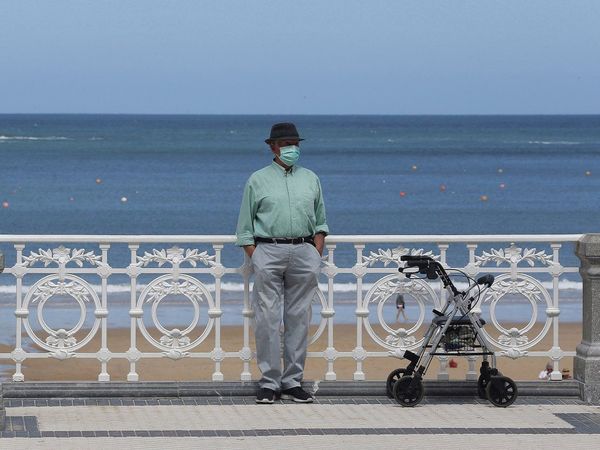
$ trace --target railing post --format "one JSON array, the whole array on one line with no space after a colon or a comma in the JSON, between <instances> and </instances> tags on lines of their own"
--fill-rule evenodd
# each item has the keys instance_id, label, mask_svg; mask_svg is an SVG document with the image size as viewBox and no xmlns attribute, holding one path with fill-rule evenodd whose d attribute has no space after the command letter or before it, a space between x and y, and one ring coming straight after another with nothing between
<instances>
[{"instance_id":1,"label":"railing post","mask_svg":"<svg viewBox=\"0 0 600 450\"><path fill-rule=\"evenodd\" d=\"M364 325L364 321L368 321L368 310L366 314L362 310L362 305L363 299L362 292L363 278L366 272L365 268L362 264L362 253L366 244L358 243L354 245L356 252L356 263L353 268L353 272L356 277L357 286L357 290L356 294L357 298L357 303L356 346L353 352L356 363L356 370L353 375L353 380L358 381L365 381L365 375L363 371L363 364L365 352L363 346L363 338L362 331ZM333 365L332 358L329 358L330 366Z\"/></svg>"},{"instance_id":2,"label":"railing post","mask_svg":"<svg viewBox=\"0 0 600 450\"><path fill-rule=\"evenodd\" d=\"M143 317L143 310L137 308L137 283L138 269L136 266L137 261L136 257L139 244L132 243L128 245L130 252L131 261L128 269L130 278L130 336L130 347L127 353L130 368L126 380L134 382L139 381L139 375L136 371L136 362L141 358L141 353L137 348L137 334L136 321L138 317Z\"/></svg>"},{"instance_id":3,"label":"railing post","mask_svg":"<svg viewBox=\"0 0 600 450\"><path fill-rule=\"evenodd\" d=\"M110 381L110 376L107 370L107 365L110 358L110 352L108 348L108 331L107 316L108 312L107 293L109 272L107 271L101 274L101 304L102 308L101 315L97 316L101 318L101 348L98 353L101 364L101 372L98 377L98 381L105 382ZM99 247L102 253L102 263L104 268L108 267L108 251L110 247L110 244L100 244Z\"/></svg>"},{"instance_id":4,"label":"railing post","mask_svg":"<svg viewBox=\"0 0 600 450\"><path fill-rule=\"evenodd\" d=\"M5 428L5 419L6 415L4 406L3 401L3 390L2 383L0 383L0 429L4 430Z\"/></svg>"},{"instance_id":5,"label":"railing post","mask_svg":"<svg viewBox=\"0 0 600 450\"><path fill-rule=\"evenodd\" d=\"M582 340L576 349L576 355L574 359L574 378L580 382L580 393L583 400L589 403L600 404L600 234L586 234L577 243L575 252L581 261L580 269L583 285L583 303Z\"/></svg>"},{"instance_id":6,"label":"railing post","mask_svg":"<svg viewBox=\"0 0 600 450\"><path fill-rule=\"evenodd\" d=\"M252 272L252 267L250 258L244 253L244 263L240 269L243 277L244 286L243 291L243 309L242 313L243 319L243 346L240 352L240 356L243 362L243 367L241 375L241 381L252 381L252 375L250 371L250 362L252 358L252 352L250 348L250 333L251 321L253 321L254 313L250 300L250 290L249 286L250 282L250 276Z\"/></svg>"},{"instance_id":7,"label":"railing post","mask_svg":"<svg viewBox=\"0 0 600 450\"><path fill-rule=\"evenodd\" d=\"M215 264L213 268L213 274L215 277L215 300L214 311L209 311L209 317L214 317L215 325L215 347L212 353L212 358L215 363L215 369L212 375L212 381L224 381L224 376L221 370L221 365L224 358L225 354L221 347L221 317L222 313L221 306L221 279L224 273L223 267L221 263L221 254L224 244L216 243L212 246L215 251Z\"/></svg>"},{"instance_id":8,"label":"railing post","mask_svg":"<svg viewBox=\"0 0 600 450\"><path fill-rule=\"evenodd\" d=\"M22 347L22 343L23 317L27 317L28 310L24 311L22 307L23 299L23 281L24 271L16 275L16 309L15 313L16 319L15 349L13 352L13 359L15 362L15 372L12 377L13 382L20 382L24 381L24 375L21 370L22 368L22 364L25 359L26 354ZM25 243L15 243L14 247L16 251L16 261L15 266L23 263L23 251L25 247Z\"/></svg>"}]
</instances>

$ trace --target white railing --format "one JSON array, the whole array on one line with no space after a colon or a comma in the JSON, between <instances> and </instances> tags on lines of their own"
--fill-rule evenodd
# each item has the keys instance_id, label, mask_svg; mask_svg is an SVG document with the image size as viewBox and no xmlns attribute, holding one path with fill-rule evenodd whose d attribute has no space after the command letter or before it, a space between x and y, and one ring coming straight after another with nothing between
<instances>
[{"instance_id":1,"label":"white railing","mask_svg":"<svg viewBox=\"0 0 600 450\"><path fill-rule=\"evenodd\" d=\"M139 381L136 363L141 360L155 358L197 358L214 364L212 381L223 381L221 365L226 358L240 360L240 380L251 380L250 367L253 357L250 333L253 313L250 298L252 268L237 255L238 267L223 264L223 249L234 255L233 236L93 236L0 235L0 240L7 262L0 285L5 287L4 302L10 301L15 320L14 350L0 354L0 364L14 364L13 381L23 381L22 364L29 359L52 357L62 361L74 357L99 361L98 381L109 381L108 362L115 359L127 359L129 366L128 381ZM390 350L419 348L428 313L435 307L439 308L446 299L440 282L406 278L396 270L404 264L399 258L406 254L429 254L447 266L462 260L458 267L471 277L481 273L493 273L497 277L494 286L483 295L477 310L484 308L491 321L484 330L494 347L495 355L512 358L543 356L554 362L551 379L561 379L560 362L562 358L575 355L574 349L560 349L559 330L561 294L560 277L567 274L578 279L578 264L561 265L561 248L578 240L582 235L476 235L382 236L328 236L322 271L322 287L315 299L314 310L319 312L310 343L325 343L315 351L312 345L308 358L324 358L327 364L323 379L336 380L335 360L349 357L355 364L353 380L365 380L364 365L379 358L388 358ZM242 288L232 298L240 307L234 312L244 328L238 351L224 351L222 347L223 278L237 281ZM171 308L180 308L182 297L193 311L183 329L163 327L157 311L178 295L180 302ZM520 297L530 305L531 317L518 317L513 321L525 324L506 328L497 313L498 304L509 297ZM356 327L352 351L341 351L335 340L336 313L352 307L352 320ZM79 316L74 326L49 324L44 312L57 298L79 307ZM130 349L125 352L112 351L107 341L111 332L108 321L116 314L122 314L130 329ZM390 323L388 311L395 311L394 298L398 292L406 295L418 311L418 319L402 328ZM129 300L128 308L116 308L111 285L119 277L126 280ZM340 278L353 288L351 306L335 286ZM547 334L552 336L551 348L531 351ZM441 356L438 378L447 378L447 357ZM475 357L469 357L468 379L476 378ZM0 342L6 343L12 333L6 328L0 330ZM213 340L212 351L199 352L199 345ZM101 348L89 350L90 341L99 335ZM140 339L151 345L152 351L140 351ZM366 339L375 344L377 350L365 350ZM542 324L535 336L530 335L536 323ZM15 284L6 282L11 275Z\"/></svg>"}]
</instances>

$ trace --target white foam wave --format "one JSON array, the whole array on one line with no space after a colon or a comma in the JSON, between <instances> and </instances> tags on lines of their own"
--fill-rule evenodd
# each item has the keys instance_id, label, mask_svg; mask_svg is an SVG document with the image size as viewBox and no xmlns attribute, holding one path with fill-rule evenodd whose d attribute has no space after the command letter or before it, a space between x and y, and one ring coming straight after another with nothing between
<instances>
[{"instance_id":1,"label":"white foam wave","mask_svg":"<svg viewBox=\"0 0 600 450\"><path fill-rule=\"evenodd\" d=\"M62 136L33 137L35 136L8 136L0 135L0 141L8 141L12 140L21 141L29 141L27 140L36 141L55 141L68 140L72 140L74 139Z\"/></svg>"},{"instance_id":2,"label":"white foam wave","mask_svg":"<svg viewBox=\"0 0 600 450\"><path fill-rule=\"evenodd\" d=\"M575 145L582 144L582 142L574 141L528 141L529 144L548 145Z\"/></svg>"},{"instance_id":3,"label":"white foam wave","mask_svg":"<svg viewBox=\"0 0 600 450\"><path fill-rule=\"evenodd\" d=\"M582 285L581 281L559 280L559 290L567 290L582 291ZM107 287L107 294L120 294L129 293L131 288L130 284L109 284ZM349 293L356 292L357 287L356 283L348 282L350 283L334 283L334 292L343 293ZM244 292L244 286L242 283L228 282L221 282L221 290L229 292ZM0 285L0 294L14 294L17 288L13 285ZM540 284L549 291L554 287L552 281L545 281ZM463 290L467 288L467 283L461 282L455 282L456 288ZM363 283L362 288L364 292L369 290L375 285L372 283ZM215 283L206 283L205 286L211 293L215 291ZM328 290L328 283L320 283L319 288L325 292ZM142 291L147 285L138 283L136 291ZM101 291L101 285L92 285L93 289L100 294ZM24 286L22 292L26 294L29 288L28 286ZM434 283L431 287L437 287ZM253 287L251 282L250 287Z\"/></svg>"}]
</instances>

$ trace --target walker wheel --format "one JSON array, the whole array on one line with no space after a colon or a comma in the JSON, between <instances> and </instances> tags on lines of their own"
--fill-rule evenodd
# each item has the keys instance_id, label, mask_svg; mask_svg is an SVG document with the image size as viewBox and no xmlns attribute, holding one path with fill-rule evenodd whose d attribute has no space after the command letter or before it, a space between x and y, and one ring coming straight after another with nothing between
<instances>
[{"instance_id":1,"label":"walker wheel","mask_svg":"<svg viewBox=\"0 0 600 450\"><path fill-rule=\"evenodd\" d=\"M486 387L487 398L492 404L498 407L507 407L515 401L518 395L518 390L514 381L508 377L502 376L492 377Z\"/></svg>"},{"instance_id":2,"label":"walker wheel","mask_svg":"<svg viewBox=\"0 0 600 450\"><path fill-rule=\"evenodd\" d=\"M488 376L480 375L477 382L477 391L479 398L487 400L487 394L486 389L488 382L489 384L490 377Z\"/></svg>"},{"instance_id":3,"label":"walker wheel","mask_svg":"<svg viewBox=\"0 0 600 450\"><path fill-rule=\"evenodd\" d=\"M489 363L487 364L482 363L480 370L480 375L477 382L477 391L479 398L487 400L488 399L486 389L491 377L502 376L498 369L489 367Z\"/></svg>"},{"instance_id":4,"label":"walker wheel","mask_svg":"<svg viewBox=\"0 0 600 450\"><path fill-rule=\"evenodd\" d=\"M389 398L394 398L393 390L395 382L404 376L405 370L404 368L399 368L394 370L388 375L386 383L386 393Z\"/></svg>"},{"instance_id":5,"label":"walker wheel","mask_svg":"<svg viewBox=\"0 0 600 450\"><path fill-rule=\"evenodd\" d=\"M404 376L394 383L393 392L395 400L402 406L407 407L412 407L418 404L422 399L424 395L424 390L422 382L420 379L415 379L411 376Z\"/></svg>"}]
</instances>

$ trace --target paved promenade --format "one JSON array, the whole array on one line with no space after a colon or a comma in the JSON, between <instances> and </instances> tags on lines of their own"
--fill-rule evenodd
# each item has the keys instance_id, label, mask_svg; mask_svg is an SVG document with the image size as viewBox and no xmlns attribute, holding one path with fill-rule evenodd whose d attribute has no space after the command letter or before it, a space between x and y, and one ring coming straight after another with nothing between
<instances>
[{"instance_id":1,"label":"paved promenade","mask_svg":"<svg viewBox=\"0 0 600 450\"><path fill-rule=\"evenodd\" d=\"M271 405L256 405L252 397L205 397L176 399L137 399L115 398L105 399L5 399L6 413L6 427L0 434L0 449L49 448L73 449L96 448L160 449L209 448L225 449L338 448L351 449L404 447L415 448L428 446L462 449L466 446L477 448L505 446L525 448L556 448L560 446L596 449L600 440L600 407L587 405L573 398L520 397L510 408L496 408L487 402L472 398L427 398L415 408L401 408L394 401L381 397L347 398L320 397L315 404L303 405L284 401Z\"/></svg>"}]
</instances>

